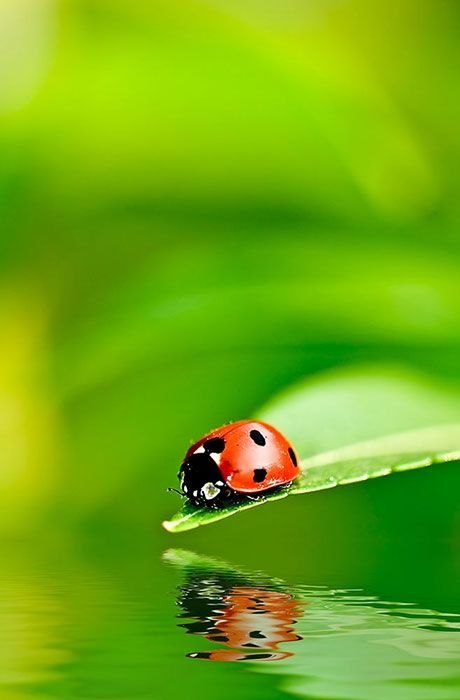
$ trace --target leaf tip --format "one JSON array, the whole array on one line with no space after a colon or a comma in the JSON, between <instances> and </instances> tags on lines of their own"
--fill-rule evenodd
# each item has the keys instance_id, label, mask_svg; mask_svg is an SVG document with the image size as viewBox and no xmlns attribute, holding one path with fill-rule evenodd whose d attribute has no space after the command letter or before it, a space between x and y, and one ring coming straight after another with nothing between
<instances>
[{"instance_id":1,"label":"leaf tip","mask_svg":"<svg viewBox=\"0 0 460 700\"><path fill-rule=\"evenodd\" d=\"M175 521L166 521L166 520L162 522L162 527L169 532L174 532L175 528Z\"/></svg>"},{"instance_id":2,"label":"leaf tip","mask_svg":"<svg viewBox=\"0 0 460 700\"><path fill-rule=\"evenodd\" d=\"M201 524L195 520L191 516L194 514L183 514L179 513L171 520L166 520L162 522L163 528L169 532L174 533L180 532L198 527Z\"/></svg>"}]
</instances>

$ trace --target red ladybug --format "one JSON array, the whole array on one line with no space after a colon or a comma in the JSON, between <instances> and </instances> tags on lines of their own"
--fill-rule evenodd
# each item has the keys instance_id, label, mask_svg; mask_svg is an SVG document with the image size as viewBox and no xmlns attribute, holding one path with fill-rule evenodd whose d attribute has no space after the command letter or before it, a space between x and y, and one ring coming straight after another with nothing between
<instances>
[{"instance_id":1,"label":"red ladybug","mask_svg":"<svg viewBox=\"0 0 460 700\"><path fill-rule=\"evenodd\" d=\"M209 640L222 643L229 647L206 652L195 652L187 655L191 658L197 658L223 662L234 661L260 660L267 661L280 660L293 656L292 652L278 650L278 644L303 639L294 632L293 626L302 614L301 602L284 592L261 589L253 586L233 586L218 604L215 600L211 616L201 620L210 627L204 636ZM203 589L201 588L200 609L203 610ZM189 630L193 632L193 627L188 626Z\"/></svg>"},{"instance_id":2,"label":"red ladybug","mask_svg":"<svg viewBox=\"0 0 460 700\"><path fill-rule=\"evenodd\" d=\"M293 481L299 474L298 460L292 446L280 432L266 423L248 420L244 420L226 425L213 431L191 446L186 454L179 473L181 492L191 502L198 507L219 508L230 499L246 497L253 498Z\"/></svg>"}]
</instances>

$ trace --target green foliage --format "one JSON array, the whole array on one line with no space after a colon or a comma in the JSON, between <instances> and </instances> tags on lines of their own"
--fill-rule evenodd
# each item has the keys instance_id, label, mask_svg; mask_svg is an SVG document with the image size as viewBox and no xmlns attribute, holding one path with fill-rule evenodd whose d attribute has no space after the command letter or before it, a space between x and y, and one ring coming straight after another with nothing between
<instances>
[{"instance_id":1,"label":"green foliage","mask_svg":"<svg viewBox=\"0 0 460 700\"><path fill-rule=\"evenodd\" d=\"M227 3L135 2L30 3L30 22L24 22L22 3L7 0L5 47L0 75L0 292L0 412L2 416L0 470L7 476L0 497L0 530L33 529L36 516L76 525L109 519L145 530L168 514L175 497L166 494L188 443L216 425L250 415L284 387L328 369L362 361L395 362L451 379L460 378L459 236L459 171L457 7L432 0L401 2ZM330 436L311 453L334 449ZM320 433L301 427L300 442ZM393 425L386 434L412 429L410 425ZM368 439L350 432L348 443Z\"/></svg>"}]
</instances>

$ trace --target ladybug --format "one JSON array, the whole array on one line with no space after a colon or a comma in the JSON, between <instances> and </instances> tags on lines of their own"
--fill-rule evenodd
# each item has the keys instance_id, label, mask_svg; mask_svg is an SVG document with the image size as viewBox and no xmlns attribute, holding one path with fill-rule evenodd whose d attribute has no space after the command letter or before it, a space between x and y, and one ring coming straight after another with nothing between
<instances>
[{"instance_id":1,"label":"ladybug","mask_svg":"<svg viewBox=\"0 0 460 700\"><path fill-rule=\"evenodd\" d=\"M209 615L204 618L203 611L203 585L199 589L200 619L203 624L198 631L194 622L182 625L194 634L202 634L208 640L225 644L227 648L189 653L188 657L224 662L233 661L262 660L267 661L280 660L293 656L292 652L280 651L278 647L280 643L300 640L303 638L296 634L293 626L302 612L300 602L287 593L262 589L252 586L233 586L219 601L215 600L215 590L211 601L213 605Z\"/></svg>"},{"instance_id":2,"label":"ladybug","mask_svg":"<svg viewBox=\"0 0 460 700\"><path fill-rule=\"evenodd\" d=\"M266 423L250 420L244 420L225 425L206 435L188 449L178 475L180 482L181 493L195 506L217 509L230 500L237 500L244 498L254 499L284 485L288 485L298 476L300 471L296 454L288 441L278 430Z\"/></svg>"}]
</instances>

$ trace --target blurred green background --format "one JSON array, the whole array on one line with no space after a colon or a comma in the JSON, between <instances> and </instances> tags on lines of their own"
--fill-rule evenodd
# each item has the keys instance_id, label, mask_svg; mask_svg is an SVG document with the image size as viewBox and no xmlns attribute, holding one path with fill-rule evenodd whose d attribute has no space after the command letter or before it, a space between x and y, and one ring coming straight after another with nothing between
<instances>
[{"instance_id":1,"label":"blurred green background","mask_svg":"<svg viewBox=\"0 0 460 700\"><path fill-rule=\"evenodd\" d=\"M76 530L93 533L146 531L159 548L172 537L160 532L160 521L178 509L177 497L164 491L176 481L177 466L189 442L220 423L249 416L277 391L305 375L360 361L396 362L454 382L460 379L459 227L460 9L456 0L355 1L325 0L204 0L200 2L95 0L0 0L0 286L0 533L16 535L38 530L53 536ZM319 522L332 539L350 531L386 532L390 511L399 533L403 517L424 532L445 517L446 481L420 474L403 476L397 485L362 485L341 493L314 496L264 508L184 537L218 550L224 538L235 551L242 532L305 517L305 526ZM416 493L441 493L430 507L407 501L408 477Z\"/></svg>"},{"instance_id":2,"label":"blurred green background","mask_svg":"<svg viewBox=\"0 0 460 700\"><path fill-rule=\"evenodd\" d=\"M254 415L281 390L304 377L320 378L322 371L363 363L395 365L455 390L460 381L460 42L460 5L451 0L0 0L0 626L2 630L0 689L4 700L182 697L185 683L189 697L259 699L287 697L293 679L185 659L198 640L185 635L176 618L184 584L181 573L160 560L166 547L192 549L285 581L287 586L317 586L364 591L377 608L372 615L350 601L351 634L334 635L344 625L335 601L324 617L333 634L310 645L316 629L308 608L300 626L306 641L283 674L305 674L303 695L311 697L316 666L310 663L317 642L330 697L396 697L388 685L400 673L402 700L458 697L460 684L452 675L459 646L431 647L438 618L425 610L459 611L460 564L459 463L280 501L182 535L167 534L159 524L178 510L179 496L167 493L189 442L222 423ZM407 626L387 608L405 640L424 640L416 650L375 643L374 627L384 624L379 600L410 602L424 610L417 635L408 612ZM338 658L357 684L346 694ZM377 680L364 696L357 689L375 671Z\"/></svg>"}]
</instances>

